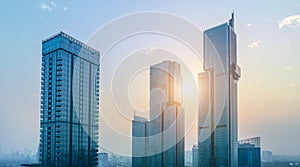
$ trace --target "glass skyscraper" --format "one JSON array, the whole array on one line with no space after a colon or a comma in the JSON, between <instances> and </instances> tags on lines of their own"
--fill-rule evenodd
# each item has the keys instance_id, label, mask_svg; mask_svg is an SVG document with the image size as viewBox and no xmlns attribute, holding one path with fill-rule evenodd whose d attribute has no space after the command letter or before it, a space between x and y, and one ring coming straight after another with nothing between
<instances>
[{"instance_id":1,"label":"glass skyscraper","mask_svg":"<svg viewBox=\"0 0 300 167\"><path fill-rule=\"evenodd\" d=\"M181 88L182 82L181 69L179 64L175 62L167 61L163 62L150 67L150 120L149 127L149 154L151 154L148 161L148 166L155 166L157 167L162 166L170 166L183 167L184 165L184 119L184 110L182 106L182 95Z\"/></svg>"},{"instance_id":2,"label":"glass skyscraper","mask_svg":"<svg viewBox=\"0 0 300 167\"><path fill-rule=\"evenodd\" d=\"M198 131L199 157L199 166L202 167L212 166L225 167L237 167L238 163L238 142L237 119L237 83L240 76L240 69L237 63L236 35L234 29L234 18L232 13L232 17L229 22L209 29L204 32L204 55L203 59L204 65L204 72L199 74L199 97L200 101L199 108L199 127Z\"/></svg>"},{"instance_id":3,"label":"glass skyscraper","mask_svg":"<svg viewBox=\"0 0 300 167\"><path fill-rule=\"evenodd\" d=\"M41 85L41 104L40 133L39 160L42 166L97 166L98 138L99 90L99 52L81 42L62 32L42 41L42 62Z\"/></svg>"}]
</instances>

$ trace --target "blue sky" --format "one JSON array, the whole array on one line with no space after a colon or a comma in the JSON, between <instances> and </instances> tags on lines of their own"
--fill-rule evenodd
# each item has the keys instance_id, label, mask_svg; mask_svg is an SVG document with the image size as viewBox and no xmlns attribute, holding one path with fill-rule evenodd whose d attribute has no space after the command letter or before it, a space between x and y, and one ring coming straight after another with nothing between
<instances>
[{"instance_id":1,"label":"blue sky","mask_svg":"<svg viewBox=\"0 0 300 167\"><path fill-rule=\"evenodd\" d=\"M216 0L198 1L173 1L169 0L163 1L156 0L150 1L66 1L40 1L0 0L0 76L1 80L0 93L0 145L3 152L27 149L35 150L38 144L39 128L39 98L41 54L41 40L46 38L58 32L63 31L85 42L91 34L106 23L111 20L130 13L145 11L160 11L175 14L188 20L202 30L224 22L228 20L231 12L235 10L236 22L236 31L238 35L238 60L243 72L239 87L239 138L245 138L255 136L261 136L263 149L268 149L278 154L299 155L300 125L300 109L299 105L300 93L300 81L299 77L300 69L300 0L256 0L248 1L228 0L220 1ZM187 149L195 142L195 134L187 138Z\"/></svg>"}]
</instances>

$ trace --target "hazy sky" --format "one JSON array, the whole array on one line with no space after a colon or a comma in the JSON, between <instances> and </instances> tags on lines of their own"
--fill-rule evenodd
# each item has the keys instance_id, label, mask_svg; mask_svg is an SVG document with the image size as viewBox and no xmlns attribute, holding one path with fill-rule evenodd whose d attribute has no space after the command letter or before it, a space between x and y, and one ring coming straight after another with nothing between
<instances>
[{"instance_id":1,"label":"hazy sky","mask_svg":"<svg viewBox=\"0 0 300 167\"><path fill-rule=\"evenodd\" d=\"M0 79L0 152L22 151L25 147L34 151L38 145L39 135L39 106L41 55L41 40L46 38L58 32L63 31L83 41L88 40L89 36L106 23L111 20L130 13L145 11L160 11L175 14L188 20L202 30L224 22L228 20L231 12L235 10L236 24L236 31L238 35L238 62L242 69L242 76L239 82L239 139L257 136L262 136L262 148L270 150L277 154L300 155L300 73L300 0L262 0L241 1L237 0L177 1L171 0L161 1L157 0L147 1L79 1L75 2L58 0L48 1L40 1L0 0ZM196 134L189 134L186 140L186 148L190 148L196 141Z\"/></svg>"}]
</instances>

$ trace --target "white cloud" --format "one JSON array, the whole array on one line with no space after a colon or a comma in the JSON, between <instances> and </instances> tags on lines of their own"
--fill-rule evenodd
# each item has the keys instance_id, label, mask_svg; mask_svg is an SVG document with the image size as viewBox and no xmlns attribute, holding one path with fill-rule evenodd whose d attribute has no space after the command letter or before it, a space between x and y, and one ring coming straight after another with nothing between
<instances>
[{"instance_id":1,"label":"white cloud","mask_svg":"<svg viewBox=\"0 0 300 167\"><path fill-rule=\"evenodd\" d=\"M251 27L253 25L249 23L245 26L247 27Z\"/></svg>"},{"instance_id":2,"label":"white cloud","mask_svg":"<svg viewBox=\"0 0 300 167\"><path fill-rule=\"evenodd\" d=\"M58 6L54 1L50 1L50 5L49 3L41 3L40 8L43 10L48 10L50 12L54 11L55 8L58 8ZM64 6L64 10L67 10L65 8Z\"/></svg>"},{"instance_id":3,"label":"white cloud","mask_svg":"<svg viewBox=\"0 0 300 167\"><path fill-rule=\"evenodd\" d=\"M49 4L43 3L40 5L40 8L43 10L47 10L51 12L52 11L54 10L48 5Z\"/></svg>"},{"instance_id":4,"label":"white cloud","mask_svg":"<svg viewBox=\"0 0 300 167\"><path fill-rule=\"evenodd\" d=\"M50 2L53 7L56 8L57 8L57 5L52 1Z\"/></svg>"},{"instance_id":5,"label":"white cloud","mask_svg":"<svg viewBox=\"0 0 300 167\"><path fill-rule=\"evenodd\" d=\"M293 15L285 18L279 21L279 29L280 29L286 26L289 27L293 27L295 28L300 27L300 14L298 15Z\"/></svg>"},{"instance_id":6,"label":"white cloud","mask_svg":"<svg viewBox=\"0 0 300 167\"><path fill-rule=\"evenodd\" d=\"M148 48L140 52L143 54L147 55L151 55L156 49L157 48Z\"/></svg>"},{"instance_id":7,"label":"white cloud","mask_svg":"<svg viewBox=\"0 0 300 167\"><path fill-rule=\"evenodd\" d=\"M261 47L261 45L262 41L260 40L256 40L258 41L254 41L247 46L250 48L257 48Z\"/></svg>"},{"instance_id":8,"label":"white cloud","mask_svg":"<svg viewBox=\"0 0 300 167\"><path fill-rule=\"evenodd\" d=\"M63 10L66 11L69 9L67 7L63 7Z\"/></svg>"}]
</instances>

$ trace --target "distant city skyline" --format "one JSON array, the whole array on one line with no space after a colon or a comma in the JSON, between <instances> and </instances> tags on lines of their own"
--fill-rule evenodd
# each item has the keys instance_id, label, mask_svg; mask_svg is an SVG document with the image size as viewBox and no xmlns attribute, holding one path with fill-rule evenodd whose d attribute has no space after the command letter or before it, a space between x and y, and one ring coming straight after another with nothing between
<instances>
[{"instance_id":1,"label":"distant city skyline","mask_svg":"<svg viewBox=\"0 0 300 167\"><path fill-rule=\"evenodd\" d=\"M239 2L234 0L222 1L181 2L167 1L163 2L157 1L145 2L135 1L131 3L121 2L117 3L111 2L103 3L96 1L92 3L81 2L77 3L62 1L46 1L42 2L10 0L2 0L0 9L1 13L0 17L3 22L1 31L0 70L1 81L0 94L0 146L3 154L17 151L24 152L24 147L35 153L39 142L40 71L41 57L41 40L60 31L64 31L83 41L88 41L89 37L100 27L111 20L132 13L146 11L160 11L175 14L192 22L202 31L208 27L212 27L228 19L228 14L234 10L236 14L236 31L238 35L238 45L239 63L243 69L243 77L239 82L239 95L238 99L239 115L239 138L242 139L251 136L262 136L262 150L270 150L275 154L299 155L300 136L297 132L299 128L300 108L298 104L300 97L300 80L298 76L300 72L299 24L300 4L299 0L279 1L255 1ZM196 143L196 132L195 127L186 137L186 149L191 151L192 145Z\"/></svg>"}]
</instances>

